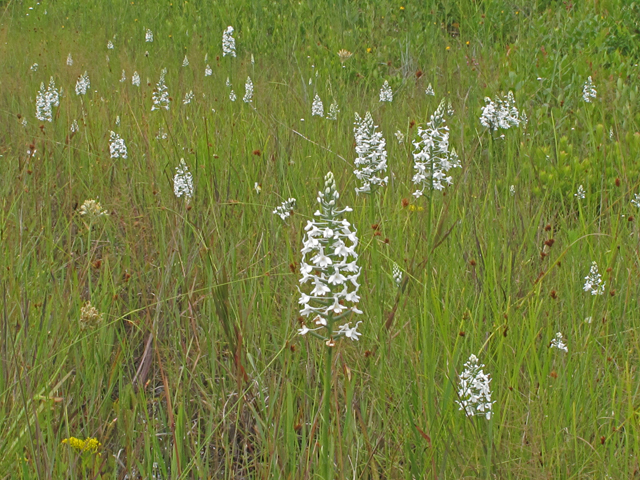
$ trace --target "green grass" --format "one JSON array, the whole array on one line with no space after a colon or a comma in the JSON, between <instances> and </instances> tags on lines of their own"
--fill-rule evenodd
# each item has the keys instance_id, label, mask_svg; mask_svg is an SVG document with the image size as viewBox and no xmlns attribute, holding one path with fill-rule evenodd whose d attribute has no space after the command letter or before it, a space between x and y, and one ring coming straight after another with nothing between
<instances>
[{"instance_id":1,"label":"green grass","mask_svg":"<svg viewBox=\"0 0 640 480\"><path fill-rule=\"evenodd\" d=\"M278 479L321 478L320 446L323 405L331 401L330 445L336 478L634 478L639 475L639 249L638 208L629 203L640 190L640 4L622 0L575 2L498 0L402 2L383 1L219 2L20 2L0 1L0 299L0 478L171 478ZM332 398L322 395L323 343L297 335L299 262L305 223L317 208L316 195L328 170L335 173L342 204L355 209L346 217L359 230L361 341L340 341L334 351ZM452 170L453 186L414 200L412 142L444 96L456 112L446 120L463 168ZM369 110L387 141L390 183L373 196L355 196L353 120ZM459 376L470 354L477 355L491 377L495 416L467 418L456 403ZM529 124L492 135L478 121L485 98L512 91ZM35 119L35 96L51 76L64 91L51 123ZM173 174L182 157L194 175L195 193L190 203L173 196ZM151 95L164 67L171 109L151 112ZM314 94L340 106L337 122L310 116ZM605 296L593 296L582 289L593 260L606 280ZM61 441L70 437L99 439L101 455L79 453ZM110 214L90 223L78 213L84 200L97 198ZM221 35L227 25L234 25L238 58L222 57ZM102 322L82 330L79 311L89 300L103 315ZM110 159L109 132L114 130L127 142L128 159ZM290 196L298 199L295 215L285 224L271 211ZM599 97L591 104L582 102L582 85L592 75ZM84 97L75 95L75 79L87 70L92 90ZM386 79L394 90L394 103L380 104L377 93ZM568 354L548 347L558 330L567 338ZM391 277L394 261L403 269L407 284L398 290ZM253 106L241 102L248 74L255 87ZM337 53L341 48L354 53L342 66ZM144 43L145 28L154 30L154 43ZM583 184L587 197L579 202L573 194ZM229 102L228 76L239 99ZM134 70L141 74L141 87L130 84ZM184 106L181 99L193 89L195 101ZM393 134L399 130L407 136L401 145ZM423 93L430 82L437 96ZM169 137L155 139L161 126ZM74 118L81 130L70 134ZM208 62L214 75L203 76Z\"/></svg>"}]
</instances>

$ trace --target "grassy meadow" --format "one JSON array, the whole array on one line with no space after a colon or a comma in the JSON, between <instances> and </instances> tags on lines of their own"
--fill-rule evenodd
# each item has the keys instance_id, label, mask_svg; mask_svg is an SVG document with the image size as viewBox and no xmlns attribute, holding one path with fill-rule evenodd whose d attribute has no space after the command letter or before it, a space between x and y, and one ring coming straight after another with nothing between
<instances>
[{"instance_id":1,"label":"grassy meadow","mask_svg":"<svg viewBox=\"0 0 640 480\"><path fill-rule=\"evenodd\" d=\"M455 479L640 478L640 229L640 2L628 0L553 1L475 0L156 1L0 0L0 479ZM328 171L335 175L340 205L354 209L343 215L357 232L361 314L347 318L362 334L357 342L344 337L332 347L308 334L300 335L301 258L306 225L319 207L317 197ZM453 110L445 119L462 167L449 169L453 184L414 197L414 142L442 100ZM386 141L388 184L369 194L356 194L354 118L369 111ZM470 355L476 355L491 380L492 417L467 415L460 407L460 376ZM495 99L510 92L528 122L493 131L480 123L486 96ZM193 196L174 195L174 176L182 158L193 177ZM49 95L50 121L37 119L37 97L54 79L58 104ZM170 108L151 109L163 74ZM223 55L222 34L231 24L237 56ZM295 213L284 221L273 210L288 198L296 198ZM598 267L601 291L584 289L594 261ZM92 215L82 208L85 200L96 200L108 214ZM582 89L590 76L598 95L585 102ZM393 102L380 102L380 89L386 80L393 91ZM86 71L91 87L77 95L76 82ZM324 103L324 116L311 115L316 94ZM112 149L115 134L125 142L126 157ZM254 86L252 102L243 101L247 76ZM333 102L339 108L335 120L326 117ZM560 332L567 351L552 345ZM403 275L395 282L394 263Z\"/></svg>"}]
</instances>

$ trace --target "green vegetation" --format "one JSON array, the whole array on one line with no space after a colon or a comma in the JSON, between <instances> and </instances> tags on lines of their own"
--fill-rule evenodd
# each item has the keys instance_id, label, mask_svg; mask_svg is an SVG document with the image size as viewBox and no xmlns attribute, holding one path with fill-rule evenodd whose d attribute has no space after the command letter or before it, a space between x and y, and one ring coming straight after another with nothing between
<instances>
[{"instance_id":1,"label":"green vegetation","mask_svg":"<svg viewBox=\"0 0 640 480\"><path fill-rule=\"evenodd\" d=\"M218 1L4 1L0 2L0 418L0 478L150 478L279 479L324 478L322 451L330 451L332 478L386 479L459 478L634 478L640 467L640 400L639 207L632 203L640 188L640 2L627 0L571 1L433 0L406 3L388 0ZM325 343L299 334L300 264L305 225L319 207L316 198L328 171L334 172L341 205L354 208L345 216L359 232L360 310L359 341L340 340L332 350L332 395L323 390ZM450 169L453 185L413 198L413 143L443 98L455 110L445 121L462 167ZM355 193L353 121L368 111L386 140L389 182L370 195ZM459 376L473 353L490 376L494 415L467 417L458 404ZM479 122L485 100L511 91L529 123L492 133ZM51 122L36 120L36 96L52 79L62 91ZM175 197L173 180L181 159L193 175L194 196ZM604 295L592 295L582 288L594 260L605 284ZM170 106L152 111L153 93L165 67ZM336 121L310 115L315 94L323 100L325 116L334 101L339 107ZM222 32L232 24L238 57L222 56ZM295 213L285 221L271 212L288 198L295 198ZM127 158L111 158L112 130L126 143ZM84 200L97 200L108 215L94 213L80 214ZM591 77L598 94L589 104L583 100L583 84ZM76 79L86 71L91 84L85 95L75 94ZM329 445L322 445L322 422L330 405ZM253 102L242 101L247 75L254 81ZM393 90L393 102L378 102L385 79ZM561 331L569 352L549 346ZM404 274L399 287L393 279L394 262ZM144 42L147 28L155 41ZM430 83L436 96L424 94Z\"/></svg>"}]
</instances>

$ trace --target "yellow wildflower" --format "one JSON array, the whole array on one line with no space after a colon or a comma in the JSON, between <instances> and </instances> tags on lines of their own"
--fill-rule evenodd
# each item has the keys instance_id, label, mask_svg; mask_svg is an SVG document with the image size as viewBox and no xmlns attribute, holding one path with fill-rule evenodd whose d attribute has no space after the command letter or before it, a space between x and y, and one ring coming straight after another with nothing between
<instances>
[{"instance_id":1,"label":"yellow wildflower","mask_svg":"<svg viewBox=\"0 0 640 480\"><path fill-rule=\"evenodd\" d=\"M83 452L87 452L97 454L99 448L103 445L95 438L88 438L84 440L79 439L74 437L63 439L62 444L67 444L74 449Z\"/></svg>"}]
</instances>

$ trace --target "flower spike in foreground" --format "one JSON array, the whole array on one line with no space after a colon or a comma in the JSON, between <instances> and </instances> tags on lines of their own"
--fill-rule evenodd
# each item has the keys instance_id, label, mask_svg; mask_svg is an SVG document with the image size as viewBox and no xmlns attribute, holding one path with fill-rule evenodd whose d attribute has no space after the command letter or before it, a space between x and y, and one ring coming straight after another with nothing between
<instances>
[{"instance_id":1,"label":"flower spike in foreground","mask_svg":"<svg viewBox=\"0 0 640 480\"><path fill-rule=\"evenodd\" d=\"M339 197L333 175L330 171L325 177L325 187L317 197L322 209L315 213L316 219L307 222L300 266L302 277L299 284L309 284L313 287L309 293L300 292L301 317L313 317L314 328L309 328L304 322L298 332L301 336L309 333L325 341L328 346L335 346L335 340L344 337L357 340L360 335L357 331L358 321L352 329L349 322L342 323L352 313L362 313L356 306L359 300L357 293L360 285L357 281L361 269L357 264L358 254L354 251L358 244L356 233L346 219L339 219L343 214L352 210L348 207L337 209L337 201Z\"/></svg>"},{"instance_id":2,"label":"flower spike in foreground","mask_svg":"<svg viewBox=\"0 0 640 480\"><path fill-rule=\"evenodd\" d=\"M490 379L489 375L483 372L484 365L479 363L477 357L472 354L464 365L465 369L459 378L458 400L455 402L460 406L459 410L464 410L467 416L480 416L484 415L487 420L490 420L492 413L492 405L496 402L491 402Z\"/></svg>"},{"instance_id":3,"label":"flower spike in foreground","mask_svg":"<svg viewBox=\"0 0 640 480\"><path fill-rule=\"evenodd\" d=\"M387 161L386 142L381 132L376 132L377 127L373 122L370 112L367 112L363 120L356 112L355 116L354 131L357 158L355 160L355 164L357 168L354 173L358 179L362 182L362 186L355 189L357 194L362 193L371 193L375 187L387 185L388 177L380 178L387 171Z\"/></svg>"},{"instance_id":4,"label":"flower spike in foreground","mask_svg":"<svg viewBox=\"0 0 640 480\"><path fill-rule=\"evenodd\" d=\"M515 104L513 93L509 91L506 97L496 97L495 103L490 97L485 97L486 106L482 107L482 114L480 118L480 122L484 127L489 128L493 133L499 129L507 129L518 126L523 121Z\"/></svg>"}]
</instances>

